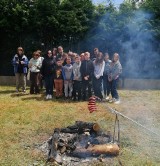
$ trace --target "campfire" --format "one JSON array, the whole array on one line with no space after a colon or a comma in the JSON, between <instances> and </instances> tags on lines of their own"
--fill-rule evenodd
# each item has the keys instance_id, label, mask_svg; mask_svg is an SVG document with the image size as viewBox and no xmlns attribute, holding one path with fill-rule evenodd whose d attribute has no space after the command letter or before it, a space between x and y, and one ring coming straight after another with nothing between
<instances>
[{"instance_id":1,"label":"campfire","mask_svg":"<svg viewBox=\"0 0 160 166\"><path fill-rule=\"evenodd\" d=\"M67 128L58 128L54 129L54 132L52 136L48 142L48 157L47 162L55 162L59 164L64 164L68 157L71 160L68 162L79 162L83 160L85 160L89 158L91 160L96 158L100 161L107 156L111 155L114 156L119 154L119 147L118 145L113 138L110 132L103 132L100 127L99 124L95 123L86 122L80 121L76 121L74 125L66 127Z\"/></svg>"}]
</instances>

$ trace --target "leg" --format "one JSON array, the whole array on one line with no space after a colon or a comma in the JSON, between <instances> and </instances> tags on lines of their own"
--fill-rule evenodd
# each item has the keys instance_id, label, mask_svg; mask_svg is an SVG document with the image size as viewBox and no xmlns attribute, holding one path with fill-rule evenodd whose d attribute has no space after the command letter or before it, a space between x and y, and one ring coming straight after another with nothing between
<instances>
[{"instance_id":1,"label":"leg","mask_svg":"<svg viewBox=\"0 0 160 166\"><path fill-rule=\"evenodd\" d=\"M88 97L91 97L92 95L92 82L91 81L87 81L88 87Z\"/></svg>"},{"instance_id":2,"label":"leg","mask_svg":"<svg viewBox=\"0 0 160 166\"><path fill-rule=\"evenodd\" d=\"M76 99L76 93L77 87L76 87L77 85L77 81L74 81L73 86L73 97L75 101Z\"/></svg>"},{"instance_id":3,"label":"leg","mask_svg":"<svg viewBox=\"0 0 160 166\"><path fill-rule=\"evenodd\" d=\"M58 97L59 93L58 84L58 80L56 79L55 78L54 83L56 91L56 97Z\"/></svg>"},{"instance_id":4,"label":"leg","mask_svg":"<svg viewBox=\"0 0 160 166\"><path fill-rule=\"evenodd\" d=\"M104 75L103 78L103 86L104 96L106 96L107 86L107 84L108 76ZM107 96L108 96L108 95L107 94Z\"/></svg>"},{"instance_id":5,"label":"leg","mask_svg":"<svg viewBox=\"0 0 160 166\"><path fill-rule=\"evenodd\" d=\"M63 80L61 80L63 79L59 80L59 97L62 97L63 95Z\"/></svg>"},{"instance_id":6,"label":"leg","mask_svg":"<svg viewBox=\"0 0 160 166\"><path fill-rule=\"evenodd\" d=\"M114 80L112 80L112 87L111 91L113 96L113 98L118 99L119 99L119 96L117 91L117 87L118 79Z\"/></svg>"},{"instance_id":7,"label":"leg","mask_svg":"<svg viewBox=\"0 0 160 166\"><path fill-rule=\"evenodd\" d=\"M65 80L64 83L64 89L65 97L68 97L68 90L69 82Z\"/></svg>"},{"instance_id":8,"label":"leg","mask_svg":"<svg viewBox=\"0 0 160 166\"><path fill-rule=\"evenodd\" d=\"M69 81L69 97L72 97L73 88L73 84L72 81Z\"/></svg>"},{"instance_id":9,"label":"leg","mask_svg":"<svg viewBox=\"0 0 160 166\"><path fill-rule=\"evenodd\" d=\"M26 91L26 74L22 73L21 75L21 79L22 81L21 82L23 91Z\"/></svg>"},{"instance_id":10,"label":"leg","mask_svg":"<svg viewBox=\"0 0 160 166\"><path fill-rule=\"evenodd\" d=\"M32 72L30 72L30 94L34 94L34 73Z\"/></svg>"},{"instance_id":11,"label":"leg","mask_svg":"<svg viewBox=\"0 0 160 166\"><path fill-rule=\"evenodd\" d=\"M83 80L82 83L82 97L85 102L86 99L86 93L87 81Z\"/></svg>"},{"instance_id":12,"label":"leg","mask_svg":"<svg viewBox=\"0 0 160 166\"><path fill-rule=\"evenodd\" d=\"M78 81L78 100L81 100L81 95L82 83L81 81Z\"/></svg>"},{"instance_id":13,"label":"leg","mask_svg":"<svg viewBox=\"0 0 160 166\"><path fill-rule=\"evenodd\" d=\"M35 73L35 93L39 93L40 92L39 87L39 85L40 81L39 83L40 79L39 81L40 73Z\"/></svg>"},{"instance_id":14,"label":"leg","mask_svg":"<svg viewBox=\"0 0 160 166\"><path fill-rule=\"evenodd\" d=\"M19 73L15 73L16 83L16 90L19 91L20 78L20 74Z\"/></svg>"}]
</instances>

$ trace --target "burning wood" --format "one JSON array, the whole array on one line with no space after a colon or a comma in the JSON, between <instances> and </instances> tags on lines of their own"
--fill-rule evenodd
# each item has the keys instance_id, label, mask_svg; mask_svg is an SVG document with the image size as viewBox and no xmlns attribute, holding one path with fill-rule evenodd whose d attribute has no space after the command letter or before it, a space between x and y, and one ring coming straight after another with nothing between
<instances>
[{"instance_id":1,"label":"burning wood","mask_svg":"<svg viewBox=\"0 0 160 166\"><path fill-rule=\"evenodd\" d=\"M49 147L48 160L46 161L57 162L58 164L62 164L62 156L66 155L70 156L83 158L84 157L89 156L87 157L96 156L100 156L101 154L110 155L118 155L119 153L119 148L117 144L111 144L110 142L112 141L112 137L109 131L107 134L103 132L102 131L97 123L91 123L79 121L76 121L74 125L70 126L66 127L68 128L55 129L51 139L48 143Z\"/></svg>"}]
</instances>

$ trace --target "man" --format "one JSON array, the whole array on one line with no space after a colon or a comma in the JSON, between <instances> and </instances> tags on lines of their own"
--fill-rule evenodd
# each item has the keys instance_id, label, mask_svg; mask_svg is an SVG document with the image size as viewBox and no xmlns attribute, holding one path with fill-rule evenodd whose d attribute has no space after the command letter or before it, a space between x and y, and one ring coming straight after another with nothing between
<instances>
[{"instance_id":1,"label":"man","mask_svg":"<svg viewBox=\"0 0 160 166\"><path fill-rule=\"evenodd\" d=\"M14 67L14 71L16 79L16 92L19 92L20 85L22 85L22 88L23 92L26 92L26 76L27 72L28 60L26 56L25 57L23 49L22 47L18 47L17 50L17 55L16 53L12 60L12 63Z\"/></svg>"}]
</instances>

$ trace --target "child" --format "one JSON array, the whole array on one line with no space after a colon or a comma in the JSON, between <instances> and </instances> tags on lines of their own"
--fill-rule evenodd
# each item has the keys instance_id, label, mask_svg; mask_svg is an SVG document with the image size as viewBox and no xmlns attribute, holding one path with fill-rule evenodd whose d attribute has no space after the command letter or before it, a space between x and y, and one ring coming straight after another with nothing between
<instances>
[{"instance_id":1,"label":"child","mask_svg":"<svg viewBox=\"0 0 160 166\"><path fill-rule=\"evenodd\" d=\"M56 92L56 99L57 99L63 96L63 83L62 68L62 61L59 59L58 58L56 64L55 68L54 81Z\"/></svg>"},{"instance_id":2,"label":"child","mask_svg":"<svg viewBox=\"0 0 160 166\"><path fill-rule=\"evenodd\" d=\"M107 53L105 53L105 55L104 59L105 63L103 77L103 83L104 97L108 102L109 98L109 95L111 91L110 85L108 79L109 70L111 62L112 62L109 58L109 54Z\"/></svg>"},{"instance_id":3,"label":"child","mask_svg":"<svg viewBox=\"0 0 160 166\"><path fill-rule=\"evenodd\" d=\"M102 90L102 80L104 69L105 63L103 59L103 54L100 52L99 52L96 57L96 58L93 63L94 67L93 83L93 85L94 95L98 97L102 100L103 99Z\"/></svg>"},{"instance_id":4,"label":"child","mask_svg":"<svg viewBox=\"0 0 160 166\"><path fill-rule=\"evenodd\" d=\"M82 82L80 70L81 63L80 58L81 57L77 56L75 58L75 63L73 65L73 76L74 74L73 81L74 79L73 86L73 100L76 101L76 95L77 97L76 93L78 93L78 101L80 101L81 97L81 80Z\"/></svg>"},{"instance_id":5,"label":"child","mask_svg":"<svg viewBox=\"0 0 160 166\"><path fill-rule=\"evenodd\" d=\"M73 79L73 67L71 63L71 58L69 57L67 57L66 62L67 63L64 67L63 65L62 72L62 73L64 80L64 89L65 97L67 100L68 96L70 98L72 97L73 85L72 81Z\"/></svg>"}]
</instances>

